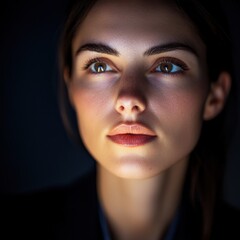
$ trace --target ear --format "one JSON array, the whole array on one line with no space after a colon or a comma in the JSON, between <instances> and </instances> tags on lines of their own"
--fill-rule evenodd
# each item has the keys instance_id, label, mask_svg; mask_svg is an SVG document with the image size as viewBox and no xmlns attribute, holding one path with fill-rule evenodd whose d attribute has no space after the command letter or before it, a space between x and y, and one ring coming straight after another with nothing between
<instances>
[{"instance_id":1,"label":"ear","mask_svg":"<svg viewBox=\"0 0 240 240\"><path fill-rule=\"evenodd\" d=\"M208 120L212 119L220 113L224 107L225 103L231 87L231 77L229 73L227 72L221 72L217 80L217 81L212 83L209 91L207 99L205 103L204 110L203 118L204 120Z\"/></svg>"}]
</instances>

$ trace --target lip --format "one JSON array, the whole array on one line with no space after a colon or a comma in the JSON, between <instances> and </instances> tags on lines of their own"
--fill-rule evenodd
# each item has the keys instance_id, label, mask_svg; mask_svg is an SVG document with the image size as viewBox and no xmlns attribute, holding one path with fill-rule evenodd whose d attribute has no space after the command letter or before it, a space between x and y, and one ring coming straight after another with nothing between
<instances>
[{"instance_id":1,"label":"lip","mask_svg":"<svg viewBox=\"0 0 240 240\"><path fill-rule=\"evenodd\" d=\"M108 138L115 143L125 146L133 147L143 145L154 140L156 138L156 134L150 129L142 124L136 123L132 124L120 124L113 128L108 135Z\"/></svg>"}]
</instances>

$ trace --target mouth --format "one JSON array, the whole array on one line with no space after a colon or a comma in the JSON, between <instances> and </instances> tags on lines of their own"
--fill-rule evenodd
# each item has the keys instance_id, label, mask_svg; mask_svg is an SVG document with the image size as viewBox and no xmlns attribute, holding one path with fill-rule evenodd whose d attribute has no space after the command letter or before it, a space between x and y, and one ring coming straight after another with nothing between
<instances>
[{"instance_id":1,"label":"mouth","mask_svg":"<svg viewBox=\"0 0 240 240\"><path fill-rule=\"evenodd\" d=\"M157 137L155 133L152 130L145 126L141 124L136 123L134 124L120 124L111 130L107 137L112 141L115 143L125 146L130 147L134 147L143 145L148 143L152 141Z\"/></svg>"}]
</instances>

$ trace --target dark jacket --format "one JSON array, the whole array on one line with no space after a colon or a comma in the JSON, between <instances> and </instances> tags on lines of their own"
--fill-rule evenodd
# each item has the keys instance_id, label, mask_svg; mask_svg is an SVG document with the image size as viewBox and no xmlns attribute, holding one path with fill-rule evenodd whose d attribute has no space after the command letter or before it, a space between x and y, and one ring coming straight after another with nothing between
<instances>
[{"instance_id":1,"label":"dark jacket","mask_svg":"<svg viewBox=\"0 0 240 240\"><path fill-rule=\"evenodd\" d=\"M96 181L94 172L86 175L71 185L63 188L48 190L43 192L24 194L16 196L12 195L2 195L0 201L0 221L1 219L0 236L0 240L11 239L52 240L98 240L102 239L102 234L99 221L98 210L98 203L96 191ZM240 212L226 204L222 204L216 216L213 231L213 240L229 240L240 239ZM176 230L176 236L173 240L198 240L200 236L200 223L199 212L192 209L185 200L182 209L181 217Z\"/></svg>"}]
</instances>

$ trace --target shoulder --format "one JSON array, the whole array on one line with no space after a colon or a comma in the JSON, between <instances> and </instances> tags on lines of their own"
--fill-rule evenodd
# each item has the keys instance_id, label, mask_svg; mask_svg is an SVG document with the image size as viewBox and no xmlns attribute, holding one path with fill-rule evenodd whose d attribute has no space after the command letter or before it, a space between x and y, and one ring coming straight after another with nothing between
<instances>
[{"instance_id":1,"label":"shoulder","mask_svg":"<svg viewBox=\"0 0 240 240\"><path fill-rule=\"evenodd\" d=\"M225 202L218 206L215 217L214 225L213 230L213 239L219 240L232 239L240 239L240 209L236 208Z\"/></svg>"},{"instance_id":2,"label":"shoulder","mask_svg":"<svg viewBox=\"0 0 240 240\"><path fill-rule=\"evenodd\" d=\"M63 187L53 188L47 190L29 193L10 195L1 195L0 204L1 215L0 219L3 224L4 231L9 237L8 239L12 239L21 236L25 239L100 239L95 235L99 234L98 211L98 205L95 180L95 172L91 172L76 180L75 182ZM3 233L1 233L0 236L1 237Z\"/></svg>"}]
</instances>

